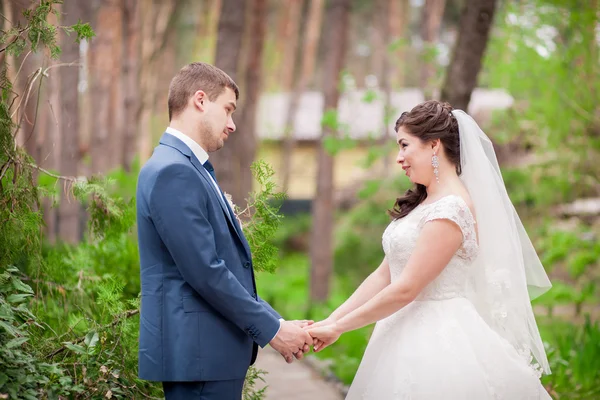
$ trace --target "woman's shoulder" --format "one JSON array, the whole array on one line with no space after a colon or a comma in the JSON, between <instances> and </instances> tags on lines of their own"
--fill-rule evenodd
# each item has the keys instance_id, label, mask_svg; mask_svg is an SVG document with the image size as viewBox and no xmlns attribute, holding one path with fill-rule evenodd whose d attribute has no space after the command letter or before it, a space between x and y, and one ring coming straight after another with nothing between
<instances>
[{"instance_id":1,"label":"woman's shoulder","mask_svg":"<svg viewBox=\"0 0 600 400\"><path fill-rule=\"evenodd\" d=\"M474 209L472 200L468 194L460 193L451 193L441 197L438 199L429 203L426 202L422 203L422 208L427 219L435 219L446 216L453 216L460 217L463 221L468 223L472 222L475 223Z\"/></svg>"}]
</instances>

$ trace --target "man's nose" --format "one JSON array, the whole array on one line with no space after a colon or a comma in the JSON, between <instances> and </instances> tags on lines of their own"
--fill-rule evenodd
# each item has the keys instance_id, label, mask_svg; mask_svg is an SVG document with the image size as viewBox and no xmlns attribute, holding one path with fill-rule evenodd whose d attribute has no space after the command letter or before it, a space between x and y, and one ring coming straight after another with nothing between
<instances>
[{"instance_id":1,"label":"man's nose","mask_svg":"<svg viewBox=\"0 0 600 400\"><path fill-rule=\"evenodd\" d=\"M235 131L236 130L236 126L231 117L230 117L226 127L230 133Z\"/></svg>"}]
</instances>

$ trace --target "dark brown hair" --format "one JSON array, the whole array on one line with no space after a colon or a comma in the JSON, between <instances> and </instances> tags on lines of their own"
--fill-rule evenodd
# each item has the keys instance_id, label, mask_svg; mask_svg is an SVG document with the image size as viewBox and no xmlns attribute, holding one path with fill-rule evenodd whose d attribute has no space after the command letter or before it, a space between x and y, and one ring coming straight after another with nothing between
<instances>
[{"instance_id":1,"label":"dark brown hair","mask_svg":"<svg viewBox=\"0 0 600 400\"><path fill-rule=\"evenodd\" d=\"M448 103L431 100L415 106L411 111L402 113L395 126L396 133L402 127L409 133L419 138L421 142L426 143L440 138L447 159L455 166L457 174L461 175L460 158L460 149L458 123L451 113L452 107ZM403 218L427 198L426 186L416 183L414 188L408 190L405 195L397 199L393 208L389 213L394 219Z\"/></svg>"},{"instance_id":2,"label":"dark brown hair","mask_svg":"<svg viewBox=\"0 0 600 400\"><path fill-rule=\"evenodd\" d=\"M207 95L210 101L215 101L218 96L222 94L226 87L234 91L237 99L239 98L239 88L230 76L220 69L210 64L199 62L194 62L183 67L175 76L170 83L168 101L169 121L184 110L190 97L198 90L203 90Z\"/></svg>"}]
</instances>

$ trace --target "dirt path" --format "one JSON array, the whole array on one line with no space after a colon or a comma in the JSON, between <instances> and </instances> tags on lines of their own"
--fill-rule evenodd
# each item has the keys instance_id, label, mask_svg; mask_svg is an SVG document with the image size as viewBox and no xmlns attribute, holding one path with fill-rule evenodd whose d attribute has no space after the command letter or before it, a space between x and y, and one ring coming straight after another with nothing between
<instances>
[{"instance_id":1,"label":"dirt path","mask_svg":"<svg viewBox=\"0 0 600 400\"><path fill-rule=\"evenodd\" d=\"M343 397L339 390L332 384L326 381L321 377L304 361L295 360L292 364L287 364L280 354L268 346L260 351L255 367L267 371L265 378L268 387L266 393L266 400L342 400ZM260 388L265 386L264 385L256 385Z\"/></svg>"}]
</instances>

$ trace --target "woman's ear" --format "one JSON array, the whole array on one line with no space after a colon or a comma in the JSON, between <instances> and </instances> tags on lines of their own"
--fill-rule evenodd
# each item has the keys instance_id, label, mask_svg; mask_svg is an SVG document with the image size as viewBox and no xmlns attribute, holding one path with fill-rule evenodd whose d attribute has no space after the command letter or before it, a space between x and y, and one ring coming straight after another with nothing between
<instances>
[{"instance_id":1,"label":"woman's ear","mask_svg":"<svg viewBox=\"0 0 600 400\"><path fill-rule=\"evenodd\" d=\"M438 154L439 151L441 146L441 140L439 139L433 139L431 143L431 147L434 154Z\"/></svg>"}]
</instances>

